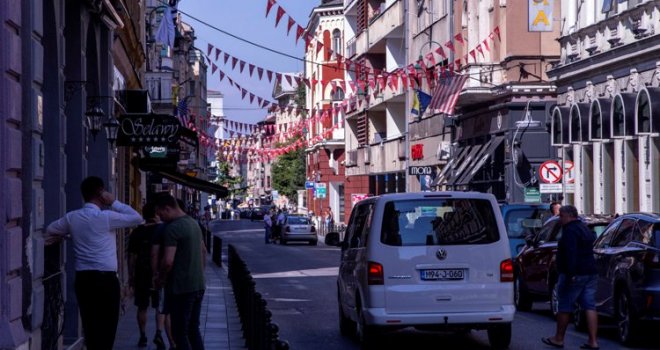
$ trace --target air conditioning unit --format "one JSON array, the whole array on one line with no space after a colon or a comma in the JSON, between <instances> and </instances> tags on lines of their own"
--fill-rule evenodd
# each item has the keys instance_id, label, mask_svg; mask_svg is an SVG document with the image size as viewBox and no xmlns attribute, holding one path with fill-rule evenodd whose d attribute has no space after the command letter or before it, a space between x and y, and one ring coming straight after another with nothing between
<instances>
[{"instance_id":1,"label":"air conditioning unit","mask_svg":"<svg viewBox=\"0 0 660 350\"><path fill-rule=\"evenodd\" d=\"M345 167L353 167L357 165L357 150L349 150L351 151L347 151L345 162Z\"/></svg>"}]
</instances>

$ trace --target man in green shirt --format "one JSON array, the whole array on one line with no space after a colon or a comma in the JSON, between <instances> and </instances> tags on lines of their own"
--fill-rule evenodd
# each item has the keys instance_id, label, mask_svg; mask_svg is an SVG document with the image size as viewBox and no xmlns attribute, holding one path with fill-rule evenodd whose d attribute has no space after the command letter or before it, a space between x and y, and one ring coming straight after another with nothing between
<instances>
[{"instance_id":1,"label":"man in green shirt","mask_svg":"<svg viewBox=\"0 0 660 350\"><path fill-rule=\"evenodd\" d=\"M203 350L204 346L199 328L201 307L206 285L204 272L206 253L202 232L197 222L186 214L179 206L175 198L167 193L157 195L154 201L157 214L167 225L163 233L164 256L161 262L161 272L158 276L164 284L169 297L168 306L170 313L175 342L178 350Z\"/></svg>"}]
</instances>

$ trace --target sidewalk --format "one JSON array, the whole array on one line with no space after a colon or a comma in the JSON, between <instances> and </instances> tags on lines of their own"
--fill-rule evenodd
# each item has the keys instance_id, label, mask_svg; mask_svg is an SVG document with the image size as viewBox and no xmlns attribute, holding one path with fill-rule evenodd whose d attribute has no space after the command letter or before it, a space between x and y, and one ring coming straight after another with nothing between
<instances>
[{"instance_id":1,"label":"sidewalk","mask_svg":"<svg viewBox=\"0 0 660 350\"><path fill-rule=\"evenodd\" d=\"M200 328L205 344L206 350L238 350L245 349L241 331L241 326L230 281L228 279L226 270L215 265L211 260L210 253L206 269L206 279L207 287L202 307L200 322ZM120 317L114 349L119 350L131 349L152 350L157 348L152 342L155 331L155 320L154 309L149 309L147 326L148 348L138 348L139 332L136 317L136 308L133 304L133 299L129 298L126 302L124 314ZM167 343L167 336L163 332L163 337ZM224 251L222 257L227 256ZM225 260L223 263L226 267Z\"/></svg>"}]
</instances>

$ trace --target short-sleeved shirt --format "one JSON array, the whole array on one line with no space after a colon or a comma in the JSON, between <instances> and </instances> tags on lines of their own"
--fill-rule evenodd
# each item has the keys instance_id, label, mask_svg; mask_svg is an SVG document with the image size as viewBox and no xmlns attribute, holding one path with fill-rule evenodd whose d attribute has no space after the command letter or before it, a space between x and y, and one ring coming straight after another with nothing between
<instances>
[{"instance_id":1,"label":"short-sleeved shirt","mask_svg":"<svg viewBox=\"0 0 660 350\"><path fill-rule=\"evenodd\" d=\"M205 281L204 270L202 264L202 252L201 244L203 237L201 230L197 222L189 216L183 216L168 223L163 232L163 245L166 247L176 247L176 251L172 269L169 274L166 286L167 291L174 295L178 295L200 291L205 289Z\"/></svg>"},{"instance_id":2,"label":"short-sleeved shirt","mask_svg":"<svg viewBox=\"0 0 660 350\"><path fill-rule=\"evenodd\" d=\"M147 279L150 283L152 274L151 267L151 248L155 233L157 229L160 225L153 223L150 224L140 225L130 235L128 246L128 252L132 254L136 254L137 258L135 264L135 278L140 279Z\"/></svg>"}]
</instances>

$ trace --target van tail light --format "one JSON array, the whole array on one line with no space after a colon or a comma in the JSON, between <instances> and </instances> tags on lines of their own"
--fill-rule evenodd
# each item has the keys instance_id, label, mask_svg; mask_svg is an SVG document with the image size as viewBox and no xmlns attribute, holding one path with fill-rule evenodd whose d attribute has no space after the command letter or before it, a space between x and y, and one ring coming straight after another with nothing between
<instances>
[{"instance_id":1,"label":"van tail light","mask_svg":"<svg viewBox=\"0 0 660 350\"><path fill-rule=\"evenodd\" d=\"M381 264L374 262L368 262L368 285L383 285L384 283L384 278L383 267Z\"/></svg>"},{"instance_id":2,"label":"van tail light","mask_svg":"<svg viewBox=\"0 0 660 350\"><path fill-rule=\"evenodd\" d=\"M512 259L507 259L503 261L502 261L500 265L500 282L513 282L514 280L514 272Z\"/></svg>"}]
</instances>

